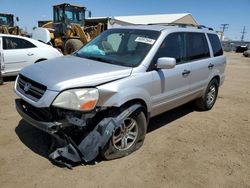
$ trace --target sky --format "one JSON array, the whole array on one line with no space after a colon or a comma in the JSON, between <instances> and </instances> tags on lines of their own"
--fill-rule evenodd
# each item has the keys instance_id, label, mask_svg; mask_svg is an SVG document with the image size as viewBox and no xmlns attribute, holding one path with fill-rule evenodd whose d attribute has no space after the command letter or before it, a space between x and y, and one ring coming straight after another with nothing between
<instances>
[{"instance_id":1,"label":"sky","mask_svg":"<svg viewBox=\"0 0 250 188\"><path fill-rule=\"evenodd\" d=\"M56 4L66 2L68 3L82 5L92 12L92 16L115 16L138 15L157 14L180 13L191 13L195 19L199 24L214 28L214 30L221 30L221 24L229 24L228 28L225 32L225 36L233 40L240 40L242 31L244 26L246 27L245 41L250 41L250 0L208 0L204 1L200 0L66 0L18 0L0 0L0 12L5 13L11 13L19 17L19 21L17 25L31 33L32 28L37 25L37 20L48 20L52 19L52 13L53 11L52 6Z\"/></svg>"}]
</instances>

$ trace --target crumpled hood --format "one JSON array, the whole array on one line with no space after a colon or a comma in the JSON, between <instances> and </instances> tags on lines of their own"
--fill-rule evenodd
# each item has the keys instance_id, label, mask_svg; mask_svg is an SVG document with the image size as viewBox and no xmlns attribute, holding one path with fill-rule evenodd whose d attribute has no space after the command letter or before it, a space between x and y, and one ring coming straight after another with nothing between
<instances>
[{"instance_id":1,"label":"crumpled hood","mask_svg":"<svg viewBox=\"0 0 250 188\"><path fill-rule=\"evenodd\" d=\"M46 86L49 90L60 91L70 88L81 87L89 87L99 85L103 83L118 79L129 76L131 74L132 68L128 67L120 66L106 63L73 56L66 56L44 61L27 67L21 70L21 74L33 80Z\"/></svg>"}]
</instances>

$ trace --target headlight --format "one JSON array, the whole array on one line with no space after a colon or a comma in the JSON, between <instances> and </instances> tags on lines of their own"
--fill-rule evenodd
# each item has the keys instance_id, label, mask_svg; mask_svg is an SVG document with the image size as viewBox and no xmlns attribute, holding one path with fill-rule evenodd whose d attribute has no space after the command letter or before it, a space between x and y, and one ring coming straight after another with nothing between
<instances>
[{"instance_id":1,"label":"headlight","mask_svg":"<svg viewBox=\"0 0 250 188\"><path fill-rule=\"evenodd\" d=\"M88 111L94 109L97 103L99 97L98 90L94 88L87 88L85 89L72 89L64 91L58 95L52 105L56 107L73 110Z\"/></svg>"}]
</instances>

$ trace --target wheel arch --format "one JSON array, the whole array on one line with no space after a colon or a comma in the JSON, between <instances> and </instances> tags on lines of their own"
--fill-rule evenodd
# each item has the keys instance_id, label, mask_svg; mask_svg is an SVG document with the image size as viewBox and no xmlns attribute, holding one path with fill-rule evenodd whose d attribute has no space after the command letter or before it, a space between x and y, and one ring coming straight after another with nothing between
<instances>
[{"instance_id":1,"label":"wheel arch","mask_svg":"<svg viewBox=\"0 0 250 188\"><path fill-rule=\"evenodd\" d=\"M148 111L148 108L146 103L143 99L139 98L134 98L136 99L132 99L127 101L120 106L120 108L125 108L130 106L134 104L139 104L143 107L141 109L144 114L148 123L150 117L149 113L150 114Z\"/></svg>"},{"instance_id":2,"label":"wheel arch","mask_svg":"<svg viewBox=\"0 0 250 188\"><path fill-rule=\"evenodd\" d=\"M218 75L216 75L213 77L212 78L210 81L214 79L216 79L218 83L218 87L220 84L220 76Z\"/></svg>"},{"instance_id":3,"label":"wheel arch","mask_svg":"<svg viewBox=\"0 0 250 188\"><path fill-rule=\"evenodd\" d=\"M34 62L36 63L40 62L48 59L44 58L41 58L37 60Z\"/></svg>"}]
</instances>

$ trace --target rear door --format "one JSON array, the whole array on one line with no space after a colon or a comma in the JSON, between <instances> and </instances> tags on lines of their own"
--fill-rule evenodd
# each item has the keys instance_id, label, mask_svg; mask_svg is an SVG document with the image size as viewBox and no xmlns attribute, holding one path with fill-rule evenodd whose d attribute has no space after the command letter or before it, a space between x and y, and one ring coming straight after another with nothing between
<instances>
[{"instance_id":1,"label":"rear door","mask_svg":"<svg viewBox=\"0 0 250 188\"><path fill-rule=\"evenodd\" d=\"M31 64L35 62L34 55L34 49L36 49L36 46L30 42L24 39L13 37L4 37L2 38L3 46L3 56L5 67L5 73L8 74L19 72L20 70L26 66Z\"/></svg>"},{"instance_id":2,"label":"rear door","mask_svg":"<svg viewBox=\"0 0 250 188\"><path fill-rule=\"evenodd\" d=\"M220 76L220 84L222 84L224 80L224 74L226 63L226 58L223 54L223 50L218 36L216 34L208 33L207 35L209 39L211 45L212 51L212 57L210 60L210 61L212 68L210 68L212 72L210 74L210 79L213 75L214 77L213 73L219 74Z\"/></svg>"},{"instance_id":3,"label":"rear door","mask_svg":"<svg viewBox=\"0 0 250 188\"><path fill-rule=\"evenodd\" d=\"M152 108L152 116L163 112L186 102L190 88L189 84L190 82L190 77L191 69L190 64L186 62L185 33L173 33L168 35L161 45L159 49L154 58L153 63L156 64L158 58L163 57L172 57L176 59L176 66L172 69L163 69L153 70L153 85Z\"/></svg>"},{"instance_id":4,"label":"rear door","mask_svg":"<svg viewBox=\"0 0 250 188\"><path fill-rule=\"evenodd\" d=\"M195 94L196 93L198 94L206 87L208 78L211 71L212 67L210 59L210 55L209 48L207 40L205 33L201 33L191 32L190 33L186 33L187 49L187 59L190 63L191 68L192 72L190 76L190 88L191 92Z\"/></svg>"}]
</instances>

